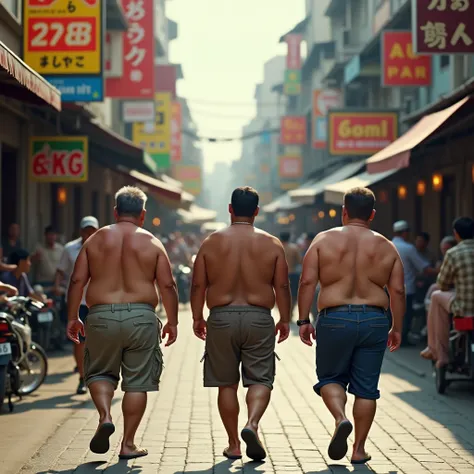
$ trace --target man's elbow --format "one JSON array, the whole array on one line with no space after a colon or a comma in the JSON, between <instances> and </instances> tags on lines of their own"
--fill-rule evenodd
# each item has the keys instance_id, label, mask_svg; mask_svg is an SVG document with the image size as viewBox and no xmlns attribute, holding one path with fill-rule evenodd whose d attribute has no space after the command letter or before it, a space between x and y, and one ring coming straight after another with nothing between
<instances>
[{"instance_id":1,"label":"man's elbow","mask_svg":"<svg viewBox=\"0 0 474 474\"><path fill-rule=\"evenodd\" d=\"M317 281L313 279L309 279L302 277L300 280L299 285L299 289L308 288L316 287L317 283Z\"/></svg>"},{"instance_id":2,"label":"man's elbow","mask_svg":"<svg viewBox=\"0 0 474 474\"><path fill-rule=\"evenodd\" d=\"M393 285L395 286L389 286L388 289L389 294L391 298L405 298L405 286L397 285Z\"/></svg>"}]
</instances>

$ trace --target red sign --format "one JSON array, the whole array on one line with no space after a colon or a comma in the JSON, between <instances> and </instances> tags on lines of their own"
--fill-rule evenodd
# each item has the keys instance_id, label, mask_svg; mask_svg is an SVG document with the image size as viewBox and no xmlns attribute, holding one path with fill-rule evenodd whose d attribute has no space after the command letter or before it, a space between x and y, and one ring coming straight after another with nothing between
<instances>
[{"instance_id":1,"label":"red sign","mask_svg":"<svg viewBox=\"0 0 474 474\"><path fill-rule=\"evenodd\" d=\"M418 53L433 54L470 54L474 53L474 2L470 0L412 0L413 6L414 50Z\"/></svg>"},{"instance_id":2,"label":"red sign","mask_svg":"<svg viewBox=\"0 0 474 474\"><path fill-rule=\"evenodd\" d=\"M181 130L182 124L182 119L181 102L172 102L171 125L171 162L177 162L181 161L182 157L182 134Z\"/></svg>"},{"instance_id":3,"label":"red sign","mask_svg":"<svg viewBox=\"0 0 474 474\"><path fill-rule=\"evenodd\" d=\"M303 175L302 164L302 160L301 156L281 156L279 159L279 176L283 178L299 178Z\"/></svg>"},{"instance_id":4,"label":"red sign","mask_svg":"<svg viewBox=\"0 0 474 474\"><path fill-rule=\"evenodd\" d=\"M387 146L397 138L398 134L398 114L395 112L369 112L349 111L331 112L330 110L328 119L329 135L329 151L331 155L371 155L379 151Z\"/></svg>"},{"instance_id":5,"label":"red sign","mask_svg":"<svg viewBox=\"0 0 474 474\"><path fill-rule=\"evenodd\" d=\"M292 70L296 70L301 69L301 48L302 36L300 35L289 34L285 38L288 47L287 58L287 69Z\"/></svg>"},{"instance_id":6,"label":"red sign","mask_svg":"<svg viewBox=\"0 0 474 474\"><path fill-rule=\"evenodd\" d=\"M156 65L155 68L155 90L161 92L170 92L173 98L177 97L176 96L176 65Z\"/></svg>"},{"instance_id":7,"label":"red sign","mask_svg":"<svg viewBox=\"0 0 474 474\"><path fill-rule=\"evenodd\" d=\"M383 31L382 38L382 59L383 63L382 86L427 86L431 85L432 77L432 64L431 57L424 55L418 56L413 53L412 34L410 31Z\"/></svg>"},{"instance_id":8,"label":"red sign","mask_svg":"<svg viewBox=\"0 0 474 474\"><path fill-rule=\"evenodd\" d=\"M154 35L154 17L155 13L153 0L121 0L122 4L129 26L123 40L123 75L119 78L107 78L106 83L106 96L113 98L139 99L148 98L154 99L155 88L154 73L155 40Z\"/></svg>"},{"instance_id":9,"label":"red sign","mask_svg":"<svg viewBox=\"0 0 474 474\"><path fill-rule=\"evenodd\" d=\"M280 138L280 144L285 145L295 145L306 144L307 140L307 133L306 118L297 116L286 116L281 119Z\"/></svg>"}]
</instances>

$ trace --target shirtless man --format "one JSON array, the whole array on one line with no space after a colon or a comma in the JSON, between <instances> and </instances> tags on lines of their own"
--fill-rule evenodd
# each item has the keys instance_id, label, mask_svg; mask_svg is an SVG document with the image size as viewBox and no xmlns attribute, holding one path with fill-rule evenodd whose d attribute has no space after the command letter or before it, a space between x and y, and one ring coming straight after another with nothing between
<instances>
[{"instance_id":1,"label":"shirtless man","mask_svg":"<svg viewBox=\"0 0 474 474\"><path fill-rule=\"evenodd\" d=\"M365 449L365 443L376 412L376 401L380 396L378 385L383 358L387 343L391 352L399 348L405 305L404 272L400 257L392 242L368 228L375 215L375 197L368 188L353 188L345 194L342 218L343 227L335 228L320 234L315 238L303 262L302 276L298 296L300 336L303 343L312 346L311 337L317 341L316 361L318 382L314 387L335 419L336 428L328 450L329 457L334 460L342 459L348 450L347 439L353 428L345 413L346 389L355 396L353 412L355 424L355 439L351 460L352 464L362 464L372 459ZM315 329L309 321L309 312L318 281L321 287L318 303L319 314ZM385 288L389 291L393 318L391 329L388 314L388 297Z\"/></svg>"},{"instance_id":2,"label":"shirtless man","mask_svg":"<svg viewBox=\"0 0 474 474\"><path fill-rule=\"evenodd\" d=\"M247 445L246 455L254 460L262 460L267 456L258 436L259 422L269 403L275 375L275 335L279 333L279 344L288 338L291 299L289 287L288 268L283 247L278 239L254 227L253 223L258 213L259 196L255 190L249 187L240 187L233 192L229 209L232 226L212 234L204 241L195 259L191 295L191 305L196 336L206 341L204 361L204 387L219 387L218 404L221 417L229 439L229 444L222 454L229 459L241 459L238 425L239 406L237 392L240 378L239 366L242 362L242 378L244 387L248 387L246 400L248 408L248 422L240 434ZM270 312L277 301L281 320L276 325ZM203 315L205 301L211 314L205 322Z\"/></svg>"},{"instance_id":3,"label":"shirtless man","mask_svg":"<svg viewBox=\"0 0 474 474\"><path fill-rule=\"evenodd\" d=\"M168 336L166 346L173 344L177 337L178 313L178 302L176 286L167 254L161 242L150 233L142 229L145 217L146 196L139 188L125 187L117 191L115 212L116 224L101 229L85 242L76 261L68 292L68 337L78 345L80 332L84 336L84 327L78 315L83 290L89 281L86 296L86 303L90 309L86 324L87 334L84 365L85 380L99 414L99 426L90 444L91 452L105 454L109 448L109 438L115 430L111 415L111 402L121 374L122 378L124 433L119 458L130 459L147 455L147 451L134 445L134 437L146 408L147 392L158 390L163 364L162 353L160 347L161 338ZM155 314L158 298L155 284L158 286L168 318L168 322L160 335L161 324Z\"/></svg>"},{"instance_id":4,"label":"shirtless man","mask_svg":"<svg viewBox=\"0 0 474 474\"><path fill-rule=\"evenodd\" d=\"M298 268L302 261L301 253L298 247L290 242L290 232L282 232L280 235L280 239L283 245L288 265L289 274L290 288L292 300L291 313L291 317L293 316L293 312L295 307L297 303L297 296L299 281L300 273L298 272Z\"/></svg>"}]
</instances>

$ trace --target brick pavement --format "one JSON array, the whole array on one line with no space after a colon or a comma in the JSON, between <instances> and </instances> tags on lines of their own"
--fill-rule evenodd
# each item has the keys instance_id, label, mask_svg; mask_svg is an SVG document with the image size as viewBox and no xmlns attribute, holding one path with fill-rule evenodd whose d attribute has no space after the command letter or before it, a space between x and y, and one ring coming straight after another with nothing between
<instances>
[{"instance_id":1,"label":"brick pavement","mask_svg":"<svg viewBox=\"0 0 474 474\"><path fill-rule=\"evenodd\" d=\"M112 447L108 455L100 456L88 452L89 441L95 430L97 417L90 403L73 413L52 435L21 470L21 474L49 473L53 474L106 472L112 474L132 473L137 474L159 473L172 474L184 472L197 474L237 472L250 473L328 473L375 472L379 474L474 473L474 413L472 387L452 387L448 396L442 397L436 394L431 376L420 377L419 371L410 370L410 359L404 354L387 356L381 385L382 397L368 446L374 460L368 466L352 467L347 459L334 464L327 456L327 448L333 428L333 420L311 388L314 383L314 350L302 345L296 335L276 350L282 361L277 363L277 380L271 403L262 423L262 438L268 450L266 463L249 463L247 459L231 463L223 458L221 453L227 441L216 408L216 391L202 388L202 363L203 343L193 336L188 323L191 319L189 313L182 313L179 340L173 347L164 349L165 367L160 393L150 395L148 409L139 433L139 442L151 452L148 457L126 463L117 459L121 429L119 398L114 405L113 416L118 429L112 438ZM241 411L241 426L245 421L245 410Z\"/></svg>"}]
</instances>

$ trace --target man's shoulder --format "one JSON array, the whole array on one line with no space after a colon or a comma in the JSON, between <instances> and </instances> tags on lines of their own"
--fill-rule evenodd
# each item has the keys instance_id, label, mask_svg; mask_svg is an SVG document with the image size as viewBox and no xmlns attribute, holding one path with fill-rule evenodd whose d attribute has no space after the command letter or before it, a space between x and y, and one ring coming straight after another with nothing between
<instances>
[{"instance_id":1,"label":"man's shoulder","mask_svg":"<svg viewBox=\"0 0 474 474\"><path fill-rule=\"evenodd\" d=\"M79 237L79 238L73 240L66 243L67 244L63 247L67 250L74 249L82 245L82 238Z\"/></svg>"}]
</instances>

